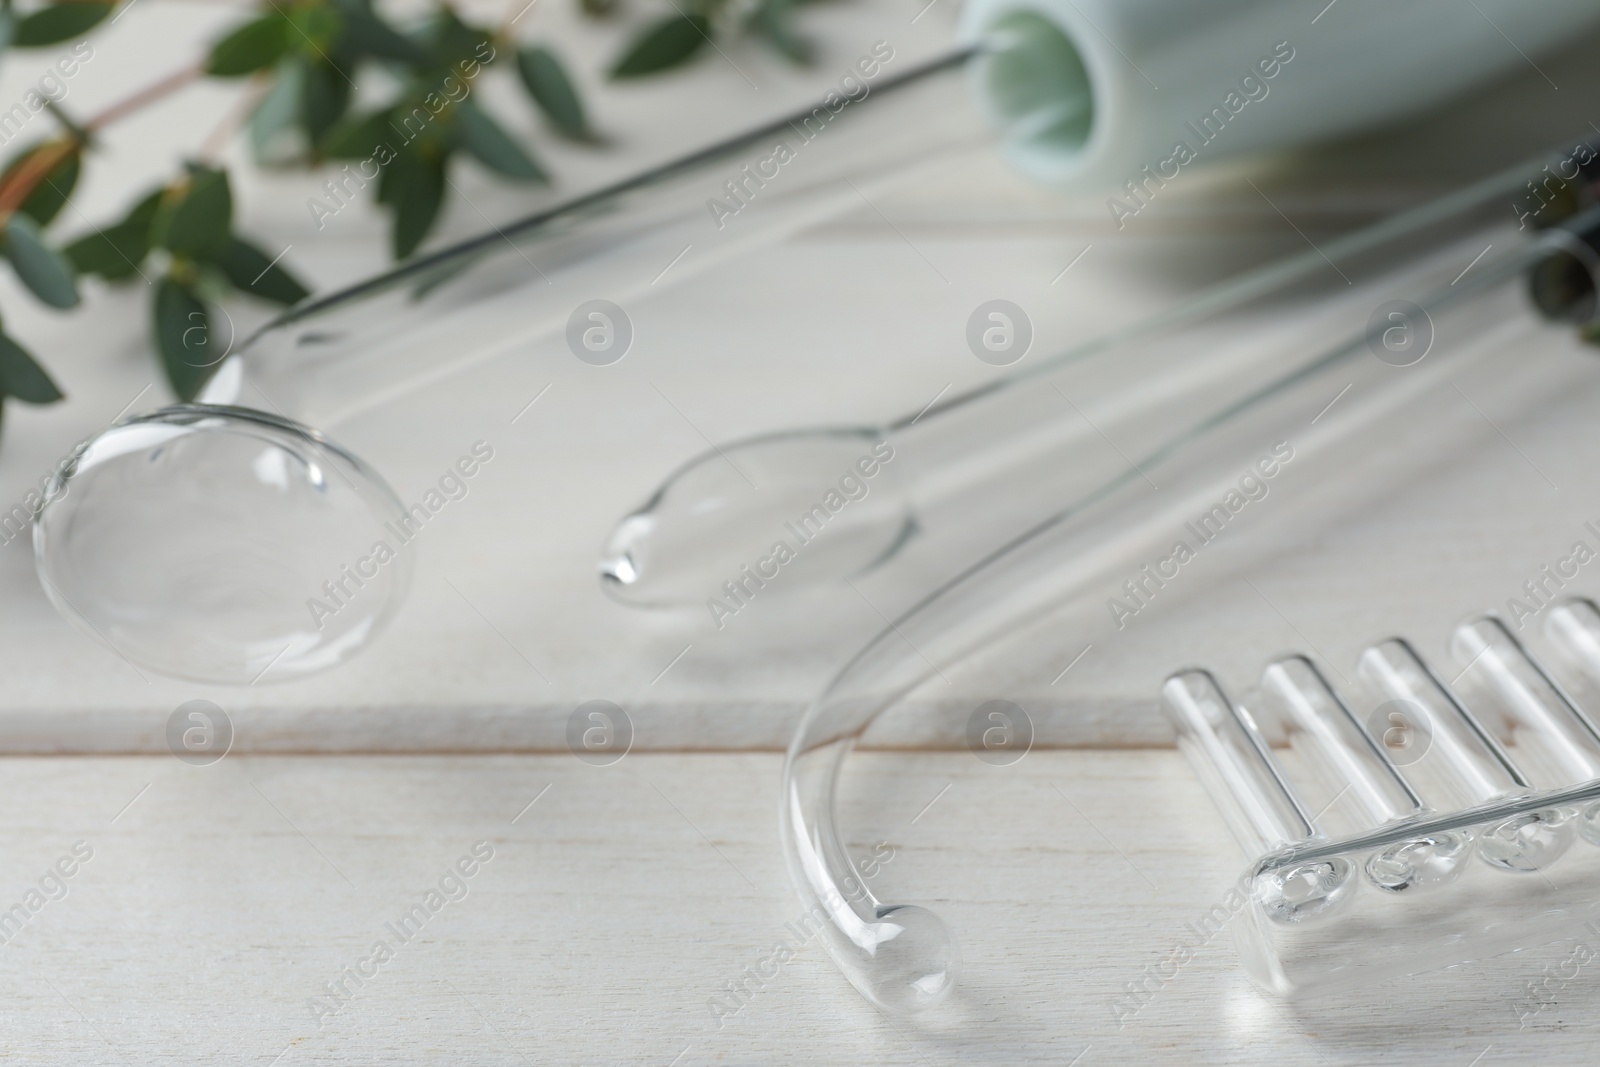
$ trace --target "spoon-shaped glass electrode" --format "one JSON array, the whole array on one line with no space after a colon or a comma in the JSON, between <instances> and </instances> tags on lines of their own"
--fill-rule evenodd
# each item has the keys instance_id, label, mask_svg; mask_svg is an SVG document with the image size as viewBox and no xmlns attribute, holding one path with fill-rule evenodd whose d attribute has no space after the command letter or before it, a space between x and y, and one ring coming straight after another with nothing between
<instances>
[{"instance_id":1,"label":"spoon-shaped glass electrode","mask_svg":"<svg viewBox=\"0 0 1600 1067\"><path fill-rule=\"evenodd\" d=\"M887 561L924 525L923 511L961 499L979 486L1012 480L1022 484L1070 448L1082 453L1106 450L1100 435L1130 421L1157 422L1166 411L1177 425L1194 417L1193 397L1242 395L1282 364L1281 353L1290 343L1315 343L1327 321L1344 316L1352 306L1377 302L1359 282L1396 283L1391 257L1374 254L1407 238L1448 238L1458 216L1499 202L1526 182L1527 163L1357 234L1248 272L1165 312L1100 336L882 425L791 430L716 445L679 467L642 506L620 520L603 548L599 568L602 587L617 600L637 607L688 606L726 598L729 579L786 540L803 563L782 569L781 589L794 590L809 583L836 582ZM1266 361L1246 357L1219 335L1217 353L1145 375L1092 418L1072 416L1065 402L1054 422L1012 423L1002 404L1025 386L1078 363L1110 353L1123 360L1145 339L1228 312L1250 315L1257 301L1277 301L1292 285L1321 277L1330 287L1290 325L1296 337L1274 337L1262 348ZM1590 228L1549 230L1543 238L1546 251L1529 282L1536 306L1549 318L1572 320L1569 304L1556 305L1544 280L1556 263L1580 277L1565 288L1593 291L1600 260L1577 261L1568 250L1585 245ZM824 529L796 531L796 520L833 491L862 450L858 442L874 442L896 459L882 468L893 475L866 483L868 504L839 506ZM961 522L1002 531L1015 526L1018 517L997 508L978 513L960 507ZM905 442L939 440L943 460L918 466ZM800 552L794 533L818 533ZM1325 256L1345 265L1342 276L1333 277Z\"/></svg>"}]
</instances>

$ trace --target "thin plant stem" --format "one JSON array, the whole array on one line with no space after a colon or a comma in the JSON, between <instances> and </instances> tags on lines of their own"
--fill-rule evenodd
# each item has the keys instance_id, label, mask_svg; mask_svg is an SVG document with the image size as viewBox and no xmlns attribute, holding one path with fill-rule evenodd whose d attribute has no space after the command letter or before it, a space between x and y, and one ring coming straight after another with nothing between
<instances>
[{"instance_id":1,"label":"thin plant stem","mask_svg":"<svg viewBox=\"0 0 1600 1067\"><path fill-rule=\"evenodd\" d=\"M195 63L175 71L170 74L106 108L85 122L82 127L91 133L99 130L186 87L204 74L203 64Z\"/></svg>"},{"instance_id":2,"label":"thin plant stem","mask_svg":"<svg viewBox=\"0 0 1600 1067\"><path fill-rule=\"evenodd\" d=\"M197 153L199 160L215 164L227 145L244 125L271 87L270 78L264 73L257 73L246 88L203 142Z\"/></svg>"},{"instance_id":3,"label":"thin plant stem","mask_svg":"<svg viewBox=\"0 0 1600 1067\"><path fill-rule=\"evenodd\" d=\"M67 136L41 146L29 154L6 179L0 182L0 224L9 217L66 157L82 150L91 135L101 129L165 98L197 80L204 72L202 64L194 64L178 70L113 104L81 124L74 121L64 110L52 103L51 111L67 132Z\"/></svg>"}]
</instances>

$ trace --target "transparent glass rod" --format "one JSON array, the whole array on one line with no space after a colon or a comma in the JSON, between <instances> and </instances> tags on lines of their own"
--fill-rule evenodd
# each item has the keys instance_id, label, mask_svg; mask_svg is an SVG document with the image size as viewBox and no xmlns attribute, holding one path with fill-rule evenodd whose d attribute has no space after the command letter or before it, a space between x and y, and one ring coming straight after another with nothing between
<instances>
[{"instance_id":1,"label":"transparent glass rod","mask_svg":"<svg viewBox=\"0 0 1600 1067\"><path fill-rule=\"evenodd\" d=\"M479 363L565 332L574 309L600 296L620 302L682 284L697 274L864 204L875 188L903 179L923 165L985 148L1002 135L979 114L967 91L968 61L1007 45L1001 40L959 49L900 74L863 81L854 99L838 95L517 221L291 312L261 332L219 368L201 400L270 408L324 429ZM592 361L609 362L607 350L599 349ZM717 205L733 205L738 216L731 218ZM676 262L691 243L695 254Z\"/></svg>"}]
</instances>

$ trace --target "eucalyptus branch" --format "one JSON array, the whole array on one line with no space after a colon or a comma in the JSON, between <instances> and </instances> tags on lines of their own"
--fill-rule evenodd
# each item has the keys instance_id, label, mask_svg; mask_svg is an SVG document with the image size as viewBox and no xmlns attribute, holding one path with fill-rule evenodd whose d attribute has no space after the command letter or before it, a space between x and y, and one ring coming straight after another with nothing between
<instances>
[{"instance_id":1,"label":"eucalyptus branch","mask_svg":"<svg viewBox=\"0 0 1600 1067\"><path fill-rule=\"evenodd\" d=\"M78 304L78 279L89 274L113 283L139 278L151 284L151 338L174 394L184 401L196 395L218 361L207 348L214 306L233 292L290 305L310 294L275 257L235 231L230 183L218 157L247 123L256 162L318 168L332 161L358 164L356 190L371 184L379 205L389 212L394 257L408 257L432 232L451 182L448 170L467 157L505 180L536 184L549 180L534 153L495 118L474 86L485 68L511 65L530 102L555 134L578 143L600 144L565 65L548 45L516 41L513 31L538 0L510 0L497 25L471 24L445 0L424 21L400 26L377 11L372 0L259 0L250 16L212 44L202 60L179 67L79 123L41 83L29 113L49 109L61 131L23 148L0 169L0 253L30 293L54 308ZM96 134L205 78L250 80L175 179L141 194L121 217L54 249L42 235L72 196ZM793 10L809 0L754 0L735 11L730 0L670 0L630 38L609 73L615 78L641 77L672 69L708 52L713 35L749 33L802 63L809 48L792 30ZM118 9L115 0L32 0L20 13L12 0L0 0L10 31L0 34L0 51L79 42L56 63L62 79L73 76L69 63L93 57L83 38ZM43 405L62 398L51 379L26 350L0 329L0 396ZM361 72L376 65L398 80L393 98L378 108L356 110L352 104ZM307 205L319 229L348 203L355 190L329 181L329 203L314 197ZM597 18L618 11L617 0L574 0Z\"/></svg>"},{"instance_id":2,"label":"eucalyptus branch","mask_svg":"<svg viewBox=\"0 0 1600 1067\"><path fill-rule=\"evenodd\" d=\"M204 63L196 63L181 68L106 108L86 121L82 126L86 131L95 132L172 94L200 79L205 73Z\"/></svg>"},{"instance_id":3,"label":"eucalyptus branch","mask_svg":"<svg viewBox=\"0 0 1600 1067\"><path fill-rule=\"evenodd\" d=\"M67 158L82 151L91 135L167 97L197 80L204 71L198 64L179 70L111 105L83 123L76 123L56 101L47 101L46 105L68 136L45 144L24 157L20 164L0 178L0 224L4 223Z\"/></svg>"},{"instance_id":4,"label":"eucalyptus branch","mask_svg":"<svg viewBox=\"0 0 1600 1067\"><path fill-rule=\"evenodd\" d=\"M271 87L270 78L257 74L234 102L202 143L197 152L198 159L216 164L228 144L248 122L250 117Z\"/></svg>"}]
</instances>

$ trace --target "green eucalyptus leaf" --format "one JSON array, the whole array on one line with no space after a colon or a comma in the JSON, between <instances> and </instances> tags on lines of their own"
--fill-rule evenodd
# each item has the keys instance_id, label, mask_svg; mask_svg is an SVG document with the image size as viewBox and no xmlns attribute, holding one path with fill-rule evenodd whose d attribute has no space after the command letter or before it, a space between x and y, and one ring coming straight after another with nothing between
<instances>
[{"instance_id":1,"label":"green eucalyptus leaf","mask_svg":"<svg viewBox=\"0 0 1600 1067\"><path fill-rule=\"evenodd\" d=\"M421 66L427 62L427 53L417 43L395 29L367 8L357 4L338 4L344 28L341 42L357 55L391 60L414 66Z\"/></svg>"},{"instance_id":2,"label":"green eucalyptus leaf","mask_svg":"<svg viewBox=\"0 0 1600 1067\"><path fill-rule=\"evenodd\" d=\"M550 50L541 46L530 46L517 54L517 67L520 77L531 98L560 133L574 140L594 140L580 98L559 58Z\"/></svg>"},{"instance_id":3,"label":"green eucalyptus leaf","mask_svg":"<svg viewBox=\"0 0 1600 1067\"><path fill-rule=\"evenodd\" d=\"M155 218L165 197L165 188L157 188L148 193L133 206L118 225L142 229L145 242L148 248Z\"/></svg>"},{"instance_id":4,"label":"green eucalyptus leaf","mask_svg":"<svg viewBox=\"0 0 1600 1067\"><path fill-rule=\"evenodd\" d=\"M223 254L215 258L214 262L235 288L267 300L286 305L292 305L309 295L309 291L293 275L277 264L259 248L235 236Z\"/></svg>"},{"instance_id":5,"label":"green eucalyptus leaf","mask_svg":"<svg viewBox=\"0 0 1600 1067\"><path fill-rule=\"evenodd\" d=\"M48 404L62 400L64 395L31 354L6 333L0 331L0 393L30 404Z\"/></svg>"},{"instance_id":6,"label":"green eucalyptus leaf","mask_svg":"<svg viewBox=\"0 0 1600 1067\"><path fill-rule=\"evenodd\" d=\"M321 154L326 158L337 160L365 160L374 156L379 148L395 138L395 134L389 123L389 110L349 116L329 131L320 145Z\"/></svg>"},{"instance_id":7,"label":"green eucalyptus leaf","mask_svg":"<svg viewBox=\"0 0 1600 1067\"><path fill-rule=\"evenodd\" d=\"M435 66L447 68L466 61L487 62L493 51L489 33L482 29L464 24L449 5L440 5L422 32Z\"/></svg>"},{"instance_id":8,"label":"green eucalyptus leaf","mask_svg":"<svg viewBox=\"0 0 1600 1067\"><path fill-rule=\"evenodd\" d=\"M749 25L757 33L793 62L800 65L809 65L814 61L815 50L812 41L794 32L793 11L797 0L763 0L750 16Z\"/></svg>"},{"instance_id":9,"label":"green eucalyptus leaf","mask_svg":"<svg viewBox=\"0 0 1600 1067\"><path fill-rule=\"evenodd\" d=\"M152 223L151 242L176 254L199 258L210 258L225 249L230 238L232 215L231 193L225 171L201 166L193 166L185 186L175 194L162 198Z\"/></svg>"},{"instance_id":10,"label":"green eucalyptus leaf","mask_svg":"<svg viewBox=\"0 0 1600 1067\"><path fill-rule=\"evenodd\" d=\"M444 192L445 161L443 157L423 157L414 151L402 151L384 170L380 180L379 199L393 210L393 222L391 234L393 255L397 260L410 255L428 234L437 218Z\"/></svg>"},{"instance_id":11,"label":"green eucalyptus leaf","mask_svg":"<svg viewBox=\"0 0 1600 1067\"><path fill-rule=\"evenodd\" d=\"M58 43L82 35L109 16L116 7L116 3L88 2L67 2L47 6L16 21L9 43L16 47L36 47Z\"/></svg>"},{"instance_id":12,"label":"green eucalyptus leaf","mask_svg":"<svg viewBox=\"0 0 1600 1067\"><path fill-rule=\"evenodd\" d=\"M521 181L546 182L548 177L544 170L486 113L470 100L465 100L456 108L455 121L459 144L486 166L505 176Z\"/></svg>"},{"instance_id":13,"label":"green eucalyptus leaf","mask_svg":"<svg viewBox=\"0 0 1600 1067\"><path fill-rule=\"evenodd\" d=\"M42 226L48 225L56 216L69 198L79 178L81 167L80 152L75 148L59 160L35 186L17 210L31 217ZM33 145L19 153L0 173L0 185L8 182L16 170L40 152L57 150L59 143L47 142Z\"/></svg>"},{"instance_id":14,"label":"green eucalyptus leaf","mask_svg":"<svg viewBox=\"0 0 1600 1067\"><path fill-rule=\"evenodd\" d=\"M274 73L272 87L263 97L252 113L249 125L249 133L253 155L257 162L265 166L279 166L298 160L305 155L307 144L297 125L303 107L304 79L304 61L298 56L289 56L279 61Z\"/></svg>"},{"instance_id":15,"label":"green eucalyptus leaf","mask_svg":"<svg viewBox=\"0 0 1600 1067\"><path fill-rule=\"evenodd\" d=\"M330 7L322 4L294 8L289 17L292 27L290 43L307 55L323 57L341 33L343 21L339 14Z\"/></svg>"},{"instance_id":16,"label":"green eucalyptus leaf","mask_svg":"<svg viewBox=\"0 0 1600 1067\"><path fill-rule=\"evenodd\" d=\"M42 226L48 225L59 213L68 201L75 188L81 174L81 153L74 151L62 157L35 187L19 207L19 211L31 217Z\"/></svg>"},{"instance_id":17,"label":"green eucalyptus leaf","mask_svg":"<svg viewBox=\"0 0 1600 1067\"><path fill-rule=\"evenodd\" d=\"M389 112L386 118L396 139L396 147L409 144L412 151L423 154L448 152L454 147L453 120L455 106L436 93L415 93L401 98Z\"/></svg>"},{"instance_id":18,"label":"green eucalyptus leaf","mask_svg":"<svg viewBox=\"0 0 1600 1067\"><path fill-rule=\"evenodd\" d=\"M17 20L12 7L0 7L0 51L10 46L14 41Z\"/></svg>"},{"instance_id":19,"label":"green eucalyptus leaf","mask_svg":"<svg viewBox=\"0 0 1600 1067\"><path fill-rule=\"evenodd\" d=\"M154 297L152 322L155 342L170 385L179 399L186 402L192 400L209 378L215 365L222 357L222 351L213 352L214 340L211 335L209 310L191 287L169 276L158 281Z\"/></svg>"},{"instance_id":20,"label":"green eucalyptus leaf","mask_svg":"<svg viewBox=\"0 0 1600 1067\"><path fill-rule=\"evenodd\" d=\"M294 30L292 23L284 15L273 12L237 27L214 45L207 59L205 69L208 74L220 77L235 77L249 75L277 64L290 47Z\"/></svg>"},{"instance_id":21,"label":"green eucalyptus leaf","mask_svg":"<svg viewBox=\"0 0 1600 1067\"><path fill-rule=\"evenodd\" d=\"M74 272L71 263L60 253L47 247L36 223L30 217L18 213L7 219L3 232L3 252L26 287L43 302L53 307L64 308L75 306L79 301Z\"/></svg>"},{"instance_id":22,"label":"green eucalyptus leaf","mask_svg":"<svg viewBox=\"0 0 1600 1067\"><path fill-rule=\"evenodd\" d=\"M77 239L62 250L78 273L98 275L108 281L117 281L133 276L149 254L152 222L161 202L163 190L158 189L140 200L120 222Z\"/></svg>"},{"instance_id":23,"label":"green eucalyptus leaf","mask_svg":"<svg viewBox=\"0 0 1600 1067\"><path fill-rule=\"evenodd\" d=\"M346 74L328 62L320 60L308 60L305 65L304 84L301 111L301 122L310 144L317 145L328 132L345 114L349 105L352 86Z\"/></svg>"},{"instance_id":24,"label":"green eucalyptus leaf","mask_svg":"<svg viewBox=\"0 0 1600 1067\"><path fill-rule=\"evenodd\" d=\"M611 69L610 76L615 79L633 78L653 74L686 63L708 43L711 27L708 19L697 13L669 17L648 25L630 40L622 56Z\"/></svg>"},{"instance_id":25,"label":"green eucalyptus leaf","mask_svg":"<svg viewBox=\"0 0 1600 1067\"><path fill-rule=\"evenodd\" d=\"M97 275L109 281L118 281L133 276L149 251L143 231L125 226L111 226L103 230L80 237L66 246L62 251L79 275Z\"/></svg>"}]
</instances>

